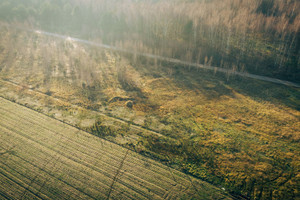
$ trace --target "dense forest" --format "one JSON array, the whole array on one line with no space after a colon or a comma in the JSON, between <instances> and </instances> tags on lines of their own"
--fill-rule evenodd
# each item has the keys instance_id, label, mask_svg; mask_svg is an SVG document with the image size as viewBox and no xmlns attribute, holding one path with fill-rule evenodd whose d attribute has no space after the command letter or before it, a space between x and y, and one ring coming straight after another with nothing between
<instances>
[{"instance_id":1,"label":"dense forest","mask_svg":"<svg viewBox=\"0 0 300 200\"><path fill-rule=\"evenodd\" d=\"M226 0L222 1L214 0L129 0L125 1L117 0L89 0L83 1L55 0L51 1L31 0L26 1L18 0L3 0L0 4L0 17L2 21L20 23L31 28L73 36L116 46L140 52L175 58L187 61L220 67L233 70L269 76L292 81L299 82L300 72L300 35L299 31L300 23L300 2L295 0L260 0L256 1L248 0Z\"/></svg>"}]
</instances>

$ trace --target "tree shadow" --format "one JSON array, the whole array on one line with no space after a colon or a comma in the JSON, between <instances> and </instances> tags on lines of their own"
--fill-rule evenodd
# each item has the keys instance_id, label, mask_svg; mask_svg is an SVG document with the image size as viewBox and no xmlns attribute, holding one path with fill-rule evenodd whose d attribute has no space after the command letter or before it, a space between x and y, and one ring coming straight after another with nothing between
<instances>
[{"instance_id":1,"label":"tree shadow","mask_svg":"<svg viewBox=\"0 0 300 200\"><path fill-rule=\"evenodd\" d=\"M228 75L220 72L215 73L211 70L197 69L193 67L172 64L163 62L159 66L147 65L147 67L143 67L140 65L133 65L136 70L143 76L151 76L154 78L169 78L175 85L175 86L183 90L192 90L197 94L201 94L205 96L207 100L216 100L223 96L227 96L232 98L236 98L234 92L236 92L249 97L257 101L265 101L277 105L283 105L296 110L300 111L300 89L298 88L253 79L234 75Z\"/></svg>"},{"instance_id":2,"label":"tree shadow","mask_svg":"<svg viewBox=\"0 0 300 200\"><path fill-rule=\"evenodd\" d=\"M296 110L300 112L300 89L294 87L288 86L256 80L248 78L238 77L232 77L226 84L232 88L236 91L244 95L249 96L253 99L260 101L266 101L276 105L283 105Z\"/></svg>"}]
</instances>

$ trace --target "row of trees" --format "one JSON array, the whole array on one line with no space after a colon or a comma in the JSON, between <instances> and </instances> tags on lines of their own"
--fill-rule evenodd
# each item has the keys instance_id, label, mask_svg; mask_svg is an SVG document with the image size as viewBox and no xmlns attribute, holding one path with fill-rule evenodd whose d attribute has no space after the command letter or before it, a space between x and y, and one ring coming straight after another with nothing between
<instances>
[{"instance_id":1,"label":"row of trees","mask_svg":"<svg viewBox=\"0 0 300 200\"><path fill-rule=\"evenodd\" d=\"M152 1L121 1L117 0L113 1L99 0L80 1L58 0L52 1L30 0L26 1L16 0L7 0L0 2L0 19L7 21L16 21L25 23L36 28L75 36L102 42L142 52L156 54L204 64L209 64L221 67L230 68L241 71L245 70L252 73L260 74L297 81L299 76L300 22L300 3L296 1L265 0L255 1L248 0L240 1L235 0L215 1L172 1L168 0Z\"/></svg>"},{"instance_id":2,"label":"row of trees","mask_svg":"<svg viewBox=\"0 0 300 200\"><path fill-rule=\"evenodd\" d=\"M151 1L132 0L124 1L117 0L113 1L97 0L82 1L58 0L51 1L31 0L26 1L16 0L4 0L0 5L0 20L22 22L36 28L84 38L97 41L101 40L106 43L137 51L156 54L204 64L209 64L226 68L233 68L240 71L245 70L252 73L261 74L295 81L299 81L299 50L300 36L299 32L300 22L300 5L298 1L263 0L255 1L247 0L239 1L235 0L215 1L173 1L169 0Z\"/></svg>"}]
</instances>

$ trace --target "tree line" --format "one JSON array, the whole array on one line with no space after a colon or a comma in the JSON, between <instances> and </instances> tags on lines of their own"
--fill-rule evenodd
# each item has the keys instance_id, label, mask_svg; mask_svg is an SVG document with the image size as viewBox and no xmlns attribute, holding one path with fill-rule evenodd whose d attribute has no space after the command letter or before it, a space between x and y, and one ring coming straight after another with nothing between
<instances>
[{"instance_id":1,"label":"tree line","mask_svg":"<svg viewBox=\"0 0 300 200\"><path fill-rule=\"evenodd\" d=\"M285 1L275 0L261 0L257 1L245 0L241 1L233 0L218 1L214 0L182 1L161 0L155 1L132 0L124 1L116 0L112 1L98 0L77 1L63 0L30 0L26 1L18 0L5 0L0 3L0 19L3 21L24 23L28 26L54 32L80 37L142 52L156 54L188 61L258 74L299 82L300 35L299 31L300 23L300 2L292 0Z\"/></svg>"}]
</instances>

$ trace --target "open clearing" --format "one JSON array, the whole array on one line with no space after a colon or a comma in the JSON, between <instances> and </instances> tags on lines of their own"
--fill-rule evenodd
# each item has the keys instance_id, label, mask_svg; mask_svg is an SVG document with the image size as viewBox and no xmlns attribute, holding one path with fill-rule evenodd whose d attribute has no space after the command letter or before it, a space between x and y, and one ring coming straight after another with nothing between
<instances>
[{"instance_id":1,"label":"open clearing","mask_svg":"<svg viewBox=\"0 0 300 200\"><path fill-rule=\"evenodd\" d=\"M0 98L0 144L0 166L0 199L105 199L109 198L114 199L222 199L228 198L220 189L170 168L150 159L146 158L119 146L65 124L7 100Z\"/></svg>"}]
</instances>

